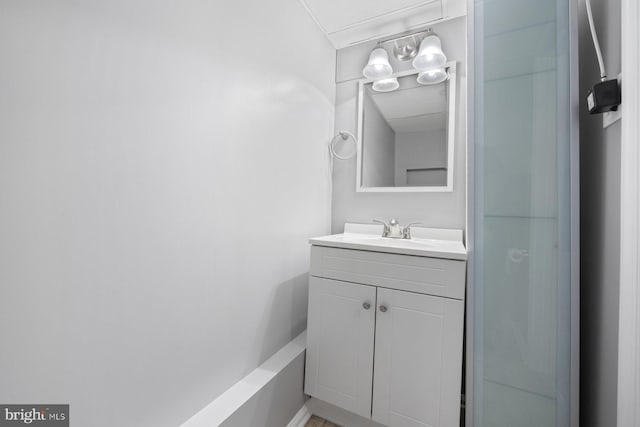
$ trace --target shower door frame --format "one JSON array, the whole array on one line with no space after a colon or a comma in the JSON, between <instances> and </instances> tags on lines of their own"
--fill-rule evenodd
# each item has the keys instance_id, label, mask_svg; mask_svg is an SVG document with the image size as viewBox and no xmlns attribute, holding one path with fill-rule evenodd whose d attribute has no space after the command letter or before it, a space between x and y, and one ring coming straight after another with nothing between
<instances>
[{"instance_id":1,"label":"shower door frame","mask_svg":"<svg viewBox=\"0 0 640 427\"><path fill-rule=\"evenodd\" d=\"M618 394L617 421L619 426L640 427L640 259L640 173L638 169L640 162L640 150L638 146L640 139L640 33L637 24L640 19L640 7L637 0L621 0L621 31L622 87L623 111L621 143L621 172L620 279L619 313L618 366Z\"/></svg>"},{"instance_id":2,"label":"shower door frame","mask_svg":"<svg viewBox=\"0 0 640 427\"><path fill-rule=\"evenodd\" d=\"M474 330L475 306L474 308L475 296L474 279L472 274L475 269L475 225L473 219L475 215L475 142L475 133L470 131L471 125L475 123L475 78L475 0L467 0L467 41L466 45L467 51L466 63L467 67L467 102L466 163L466 228L467 265L466 307L465 318L465 353L464 358L465 362L464 372L465 394L464 398L465 408L465 427L473 427L474 381L473 383L474 373L473 364L475 359Z\"/></svg>"}]
</instances>

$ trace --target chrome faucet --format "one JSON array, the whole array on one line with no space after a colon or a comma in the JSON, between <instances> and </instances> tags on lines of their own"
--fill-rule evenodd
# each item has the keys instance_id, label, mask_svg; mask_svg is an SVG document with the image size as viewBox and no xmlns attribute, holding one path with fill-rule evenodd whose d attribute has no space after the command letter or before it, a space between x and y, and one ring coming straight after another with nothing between
<instances>
[{"instance_id":1,"label":"chrome faucet","mask_svg":"<svg viewBox=\"0 0 640 427\"><path fill-rule=\"evenodd\" d=\"M406 226L402 227L396 219L391 219L388 224L384 221L376 219L373 219L373 222L381 224L384 226L382 237L394 238L401 239L411 239L411 234L410 232L411 226L416 225L421 223L418 222L411 223Z\"/></svg>"}]
</instances>

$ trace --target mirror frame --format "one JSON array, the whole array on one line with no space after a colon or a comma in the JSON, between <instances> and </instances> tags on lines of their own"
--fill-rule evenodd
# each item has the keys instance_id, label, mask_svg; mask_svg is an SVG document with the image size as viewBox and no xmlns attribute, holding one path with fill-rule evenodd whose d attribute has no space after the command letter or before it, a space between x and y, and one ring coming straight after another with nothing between
<instances>
[{"instance_id":1,"label":"mirror frame","mask_svg":"<svg viewBox=\"0 0 640 427\"><path fill-rule=\"evenodd\" d=\"M376 79L361 79L358 81L357 136L357 155L356 178L356 192L453 192L453 180L456 122L456 88L457 84L456 73L456 62L452 61L445 64L445 68L448 70L449 78L444 82L448 83L448 100L447 147L447 186L417 186L395 187L364 187L362 181L362 164L363 158L362 154L363 142L363 109L364 85L371 83ZM395 77L399 78L418 74L419 70L411 69L411 70L394 73L391 77Z\"/></svg>"}]
</instances>

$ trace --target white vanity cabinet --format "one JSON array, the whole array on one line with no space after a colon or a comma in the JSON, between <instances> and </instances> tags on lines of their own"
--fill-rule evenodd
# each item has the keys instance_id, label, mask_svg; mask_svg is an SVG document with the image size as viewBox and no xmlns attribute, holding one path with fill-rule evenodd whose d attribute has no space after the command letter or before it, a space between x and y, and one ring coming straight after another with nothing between
<instances>
[{"instance_id":1,"label":"white vanity cabinet","mask_svg":"<svg viewBox=\"0 0 640 427\"><path fill-rule=\"evenodd\" d=\"M459 426L462 360L463 301L454 300L382 288L378 288L378 309L376 314L374 381L372 405L372 419L388 426ZM387 307L387 312L382 312L382 307Z\"/></svg>"},{"instance_id":2,"label":"white vanity cabinet","mask_svg":"<svg viewBox=\"0 0 640 427\"><path fill-rule=\"evenodd\" d=\"M464 307L465 260L380 252L386 248L365 250L326 246L312 239L305 384L305 393L390 427L459 427L462 362L462 343Z\"/></svg>"},{"instance_id":3,"label":"white vanity cabinet","mask_svg":"<svg viewBox=\"0 0 640 427\"><path fill-rule=\"evenodd\" d=\"M371 417L371 395L373 375L375 319L376 311L376 287L368 286L314 277L310 277L307 337L307 354L305 376L305 392L311 395L365 417Z\"/></svg>"}]
</instances>

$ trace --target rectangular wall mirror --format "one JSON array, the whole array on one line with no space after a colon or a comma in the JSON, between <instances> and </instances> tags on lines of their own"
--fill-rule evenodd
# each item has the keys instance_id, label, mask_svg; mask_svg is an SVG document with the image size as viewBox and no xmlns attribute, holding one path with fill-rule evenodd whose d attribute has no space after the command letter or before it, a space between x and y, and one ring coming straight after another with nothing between
<instances>
[{"instance_id":1,"label":"rectangular wall mirror","mask_svg":"<svg viewBox=\"0 0 640 427\"><path fill-rule=\"evenodd\" d=\"M453 192L453 172L455 137L455 121L456 77L455 62L445 65L449 76L447 80L436 84L424 85L417 82L418 71L414 70L393 74L400 84L397 89L388 92L374 91L372 79L360 79L358 89L358 142L356 191L362 192Z\"/></svg>"}]
</instances>

